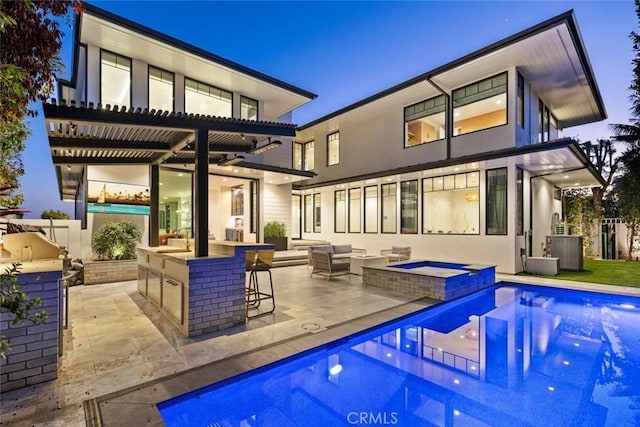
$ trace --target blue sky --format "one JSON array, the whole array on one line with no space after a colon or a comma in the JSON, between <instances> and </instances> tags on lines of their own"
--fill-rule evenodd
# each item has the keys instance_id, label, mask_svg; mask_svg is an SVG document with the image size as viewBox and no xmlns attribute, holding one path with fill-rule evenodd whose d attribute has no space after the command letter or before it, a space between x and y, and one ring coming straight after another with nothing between
<instances>
[{"instance_id":1,"label":"blue sky","mask_svg":"<svg viewBox=\"0 0 640 427\"><path fill-rule=\"evenodd\" d=\"M578 137L582 141L610 136L609 123L628 123L630 105L628 88L631 82L633 53L629 33L638 29L634 1L393 1L326 2L322 1L291 2L145 1L92 1L94 5L316 94L318 98L294 112L294 123L301 125L362 99L573 8L608 114L606 121L585 126L565 129L562 136ZM31 120L31 134L24 157L26 174L21 181L20 190L25 197L23 208L32 211L27 217L39 218L43 209L59 209L72 213L72 204L60 202L56 178L49 151L42 116ZM63 49L63 60L70 65L70 37Z\"/></svg>"}]
</instances>

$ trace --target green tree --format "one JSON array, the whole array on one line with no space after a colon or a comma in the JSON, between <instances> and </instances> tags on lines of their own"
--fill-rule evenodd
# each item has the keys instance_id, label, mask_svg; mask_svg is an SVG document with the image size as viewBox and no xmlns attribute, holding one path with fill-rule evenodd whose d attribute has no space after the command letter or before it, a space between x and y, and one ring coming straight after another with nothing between
<instances>
[{"instance_id":1,"label":"green tree","mask_svg":"<svg viewBox=\"0 0 640 427\"><path fill-rule=\"evenodd\" d=\"M14 315L12 322L13 325L28 321L34 324L44 324L49 313L43 310L35 312L33 311L42 304L41 298L34 298L30 299L16 284L17 280L16 274L19 268L19 264L13 264L6 268L0 276L0 309L8 311ZM5 351L10 350L11 346L6 336L0 334L0 356L5 358Z\"/></svg>"},{"instance_id":2,"label":"green tree","mask_svg":"<svg viewBox=\"0 0 640 427\"><path fill-rule=\"evenodd\" d=\"M619 169L621 158L616 155L616 151L612 141L609 139L599 138L595 144L590 141L580 144L594 166L605 182L604 186L600 187L592 187L591 189L593 204L593 210L596 218L602 216L603 212L602 206L603 200L610 189L614 179Z\"/></svg>"},{"instance_id":3,"label":"green tree","mask_svg":"<svg viewBox=\"0 0 640 427\"><path fill-rule=\"evenodd\" d=\"M630 260L636 235L640 234L640 108L640 34L633 30L630 35L635 56L632 61L633 67L633 79L629 87L630 93L629 98L632 104L629 124L612 124L611 128L615 135L616 140L626 143L626 149L621 158L623 166L622 175L616 182L615 191L617 206L620 216L626 223L628 230L628 240L629 256ZM635 0L636 14L640 25L640 0Z\"/></svg>"},{"instance_id":4,"label":"green tree","mask_svg":"<svg viewBox=\"0 0 640 427\"><path fill-rule=\"evenodd\" d=\"M35 116L35 112L29 109L29 102L40 100L46 100L50 93L57 74L63 68L59 55L63 34L59 27L59 17L66 16L70 8L79 13L82 7L80 0L18 0L0 2L0 187L9 193L0 199L0 208L16 208L23 202L22 195L15 193L19 186L18 178L25 173L22 161L22 155L29 132L24 122L25 115Z\"/></svg>"},{"instance_id":5,"label":"green tree","mask_svg":"<svg viewBox=\"0 0 640 427\"><path fill-rule=\"evenodd\" d=\"M67 213L60 210L44 210L41 214L41 219L69 219L69 215Z\"/></svg>"},{"instance_id":6,"label":"green tree","mask_svg":"<svg viewBox=\"0 0 640 427\"><path fill-rule=\"evenodd\" d=\"M594 197L589 190L583 189L571 189L564 191L563 198L563 202L566 221L572 225L575 233L583 236L583 245L585 249L589 248L592 244L591 238L590 227L593 221L597 216L594 209Z\"/></svg>"},{"instance_id":7,"label":"green tree","mask_svg":"<svg viewBox=\"0 0 640 427\"><path fill-rule=\"evenodd\" d=\"M141 242L142 234L140 230L134 223L127 221L121 221L117 222L111 222L104 225L97 230L93 235L92 248L98 259L105 260L117 260L132 259L136 257L135 249L137 244Z\"/></svg>"}]
</instances>

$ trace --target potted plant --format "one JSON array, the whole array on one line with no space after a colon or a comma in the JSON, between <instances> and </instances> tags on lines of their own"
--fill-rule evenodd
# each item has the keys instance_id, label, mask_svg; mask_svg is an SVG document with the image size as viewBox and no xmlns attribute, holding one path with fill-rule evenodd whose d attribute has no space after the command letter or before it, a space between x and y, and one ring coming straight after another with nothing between
<instances>
[{"instance_id":1,"label":"potted plant","mask_svg":"<svg viewBox=\"0 0 640 427\"><path fill-rule=\"evenodd\" d=\"M111 222L104 225L97 230L93 236L92 248L98 260L123 260L136 258L136 245L141 242L142 234L140 230L134 223L126 221Z\"/></svg>"},{"instance_id":2,"label":"potted plant","mask_svg":"<svg viewBox=\"0 0 640 427\"><path fill-rule=\"evenodd\" d=\"M287 250L288 245L287 241L285 224L281 222L275 221L270 221L265 224L263 229L264 233L264 242L267 243L274 244L276 251L282 251Z\"/></svg>"},{"instance_id":3,"label":"potted plant","mask_svg":"<svg viewBox=\"0 0 640 427\"><path fill-rule=\"evenodd\" d=\"M92 240L92 248L95 255L94 260L86 260L83 264L84 285L88 285L136 279L138 272L136 254L136 245L142 241L142 233L137 225L132 222L121 221L108 223L99 228L94 234Z\"/></svg>"}]
</instances>

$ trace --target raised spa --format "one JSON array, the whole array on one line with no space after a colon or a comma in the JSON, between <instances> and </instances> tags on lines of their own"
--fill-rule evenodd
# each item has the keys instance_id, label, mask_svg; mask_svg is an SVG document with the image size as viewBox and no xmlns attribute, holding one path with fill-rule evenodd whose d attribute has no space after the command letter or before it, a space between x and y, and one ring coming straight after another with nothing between
<instances>
[{"instance_id":1,"label":"raised spa","mask_svg":"<svg viewBox=\"0 0 640 427\"><path fill-rule=\"evenodd\" d=\"M469 294L478 290L492 286L495 282L495 266L480 264L468 264L423 260L416 260L408 262L400 262L383 265L363 266L363 285L400 292L404 294L422 297L428 297L441 300L448 300Z\"/></svg>"}]
</instances>

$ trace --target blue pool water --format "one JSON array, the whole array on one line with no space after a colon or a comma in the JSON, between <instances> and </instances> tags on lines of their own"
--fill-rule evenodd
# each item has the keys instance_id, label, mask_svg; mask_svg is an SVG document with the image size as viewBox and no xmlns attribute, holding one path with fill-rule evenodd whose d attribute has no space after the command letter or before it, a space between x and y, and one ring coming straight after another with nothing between
<instances>
[{"instance_id":1,"label":"blue pool water","mask_svg":"<svg viewBox=\"0 0 640 427\"><path fill-rule=\"evenodd\" d=\"M640 298L512 284L501 284L388 323L326 346L159 404L158 408L167 426L340 426L363 425L434 426L619 426L640 425Z\"/></svg>"}]
</instances>

